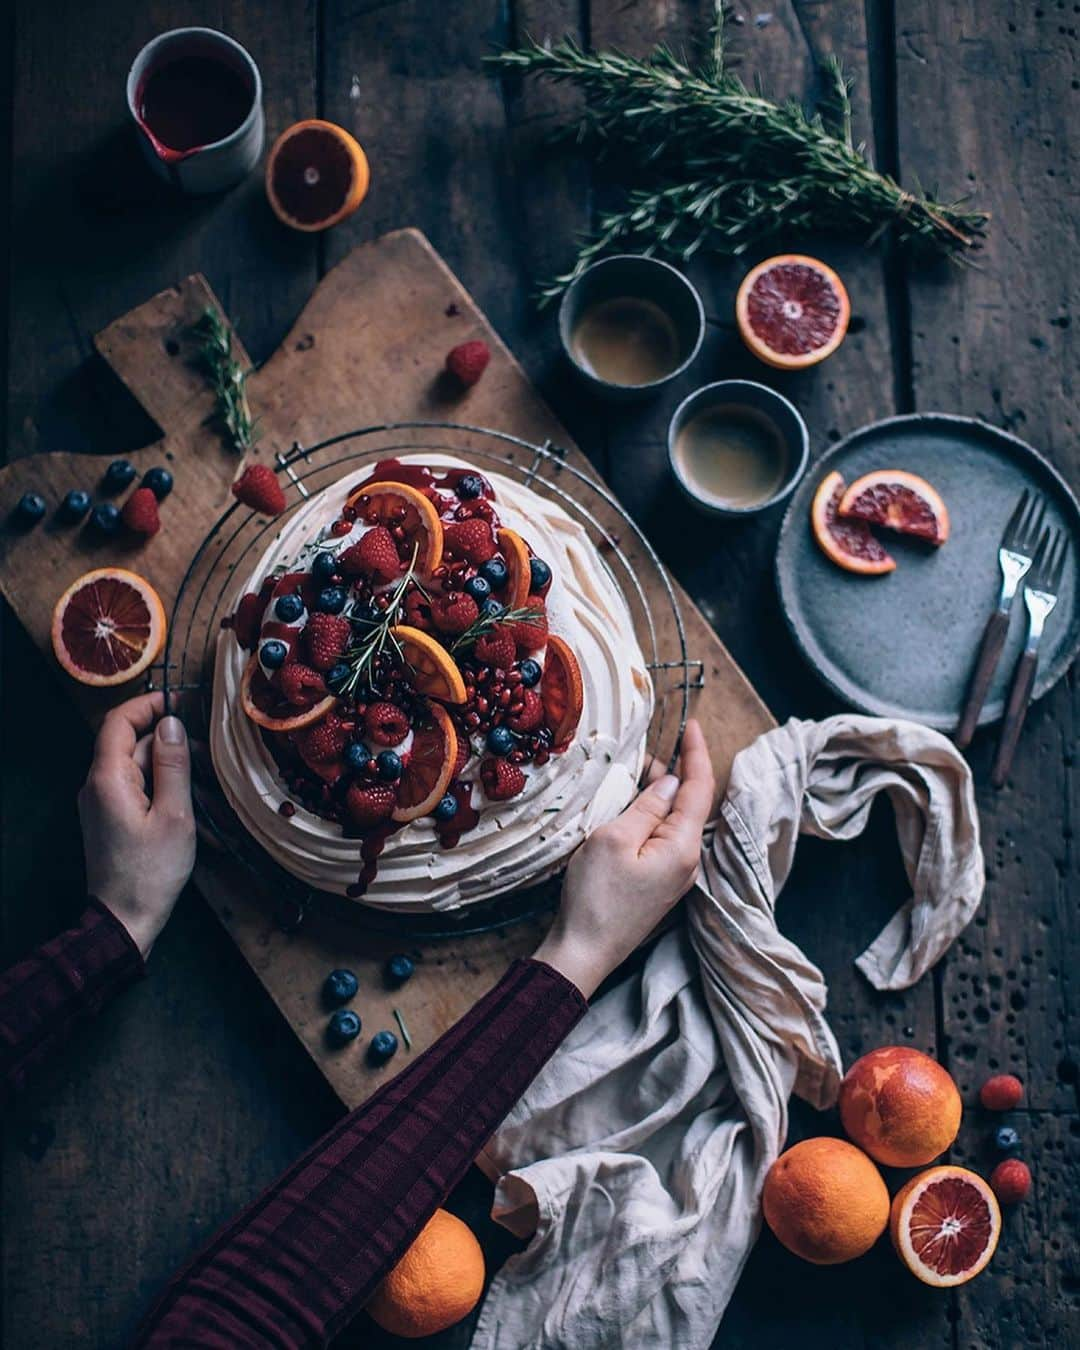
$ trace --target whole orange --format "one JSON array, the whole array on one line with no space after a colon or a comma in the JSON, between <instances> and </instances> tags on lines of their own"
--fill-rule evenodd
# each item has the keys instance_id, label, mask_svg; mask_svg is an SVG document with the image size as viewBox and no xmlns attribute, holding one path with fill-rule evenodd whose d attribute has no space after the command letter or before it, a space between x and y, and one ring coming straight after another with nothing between
<instances>
[{"instance_id":1,"label":"whole orange","mask_svg":"<svg viewBox=\"0 0 1080 1350\"><path fill-rule=\"evenodd\" d=\"M434 1334L456 1324L474 1308L482 1293L485 1271L483 1253L472 1231L459 1218L439 1208L421 1231L395 1267L384 1279L366 1306L369 1314L384 1329L402 1338L418 1338Z\"/></svg>"},{"instance_id":2,"label":"whole orange","mask_svg":"<svg viewBox=\"0 0 1080 1350\"><path fill-rule=\"evenodd\" d=\"M889 1195L878 1169L866 1154L845 1141L827 1136L803 1141L784 1152L771 1166L763 1188L763 1213L774 1234L790 1250L808 1262L821 1265L836 1264L857 1258L870 1249L885 1229L889 1215Z\"/></svg>"},{"instance_id":3,"label":"whole orange","mask_svg":"<svg viewBox=\"0 0 1080 1350\"><path fill-rule=\"evenodd\" d=\"M850 1138L881 1164L904 1168L925 1165L943 1153L955 1139L960 1125L962 1102L955 1083L946 1070L933 1059L914 1048L895 1046L876 1049L855 1062L844 1077L839 1093L839 1107L843 1128Z\"/></svg>"}]
</instances>

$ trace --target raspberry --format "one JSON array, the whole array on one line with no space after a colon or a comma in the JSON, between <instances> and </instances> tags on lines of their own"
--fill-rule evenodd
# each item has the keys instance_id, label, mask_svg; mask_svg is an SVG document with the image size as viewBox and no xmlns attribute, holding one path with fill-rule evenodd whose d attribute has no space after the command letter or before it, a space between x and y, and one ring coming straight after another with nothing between
<instances>
[{"instance_id":1,"label":"raspberry","mask_svg":"<svg viewBox=\"0 0 1080 1350\"><path fill-rule=\"evenodd\" d=\"M409 720L404 711L390 702L382 701L368 706L364 719L364 734L366 740L382 747L392 747L401 743L406 737L410 728Z\"/></svg>"},{"instance_id":2,"label":"raspberry","mask_svg":"<svg viewBox=\"0 0 1080 1350\"><path fill-rule=\"evenodd\" d=\"M483 340L473 340L458 345L449 352L445 360L446 369L466 388L476 384L490 361L490 350Z\"/></svg>"},{"instance_id":3,"label":"raspberry","mask_svg":"<svg viewBox=\"0 0 1080 1350\"><path fill-rule=\"evenodd\" d=\"M1023 1086L1019 1079L1012 1075L996 1075L987 1080L980 1090L979 1099L982 1106L989 1111L1002 1112L1010 1110L1017 1106L1023 1096Z\"/></svg>"},{"instance_id":4,"label":"raspberry","mask_svg":"<svg viewBox=\"0 0 1080 1350\"><path fill-rule=\"evenodd\" d=\"M508 670L513 664L515 657L515 649L513 640L505 630L506 625L500 625L490 632L482 635L475 644L474 653L477 661L484 665Z\"/></svg>"},{"instance_id":5,"label":"raspberry","mask_svg":"<svg viewBox=\"0 0 1080 1350\"><path fill-rule=\"evenodd\" d=\"M141 486L129 497L122 510L122 518L125 525L134 532L146 536L151 536L159 531L161 526L157 498L151 489Z\"/></svg>"},{"instance_id":6,"label":"raspberry","mask_svg":"<svg viewBox=\"0 0 1080 1350\"><path fill-rule=\"evenodd\" d=\"M478 566L494 557L497 550L495 538L491 526L487 521L477 518L472 518L468 520L450 523L444 528L444 545L447 551L457 557L465 559Z\"/></svg>"},{"instance_id":7,"label":"raspberry","mask_svg":"<svg viewBox=\"0 0 1080 1350\"><path fill-rule=\"evenodd\" d=\"M289 703L298 708L310 708L327 694L327 687L321 674L300 662L292 662L283 667L278 678L278 683L282 693Z\"/></svg>"},{"instance_id":8,"label":"raspberry","mask_svg":"<svg viewBox=\"0 0 1080 1350\"><path fill-rule=\"evenodd\" d=\"M1000 1202L1007 1205L1016 1204L1025 1199L1031 1187L1032 1179L1029 1167L1020 1159L1008 1159L996 1165L989 1179L991 1187Z\"/></svg>"},{"instance_id":9,"label":"raspberry","mask_svg":"<svg viewBox=\"0 0 1080 1350\"><path fill-rule=\"evenodd\" d=\"M304 760L316 763L325 763L339 758L349 740L349 736L339 718L332 712L315 724L296 733L295 740L298 751Z\"/></svg>"},{"instance_id":10,"label":"raspberry","mask_svg":"<svg viewBox=\"0 0 1080 1350\"><path fill-rule=\"evenodd\" d=\"M457 636L465 632L479 617L479 609L475 600L467 594L453 594L448 596L435 598L431 603L431 619L436 629L443 634Z\"/></svg>"},{"instance_id":11,"label":"raspberry","mask_svg":"<svg viewBox=\"0 0 1080 1350\"><path fill-rule=\"evenodd\" d=\"M485 792L489 799L497 801L507 800L517 795L524 789L527 780L520 767L504 758L489 757L483 760L480 767L480 777Z\"/></svg>"},{"instance_id":12,"label":"raspberry","mask_svg":"<svg viewBox=\"0 0 1080 1350\"><path fill-rule=\"evenodd\" d=\"M256 463L247 467L241 477L232 484L232 493L243 503L255 511L271 516L276 516L285 509L286 501L284 493L273 470L268 465Z\"/></svg>"},{"instance_id":13,"label":"raspberry","mask_svg":"<svg viewBox=\"0 0 1080 1350\"><path fill-rule=\"evenodd\" d=\"M509 631L518 649L524 653L537 651L545 646L549 633L546 607L543 599L538 596L530 596L526 599L524 607L532 611L533 617L504 625Z\"/></svg>"},{"instance_id":14,"label":"raspberry","mask_svg":"<svg viewBox=\"0 0 1080 1350\"><path fill-rule=\"evenodd\" d=\"M252 651L257 644L260 633L262 618L266 603L261 593L249 592L241 598L233 619L233 629L238 642L243 649Z\"/></svg>"},{"instance_id":15,"label":"raspberry","mask_svg":"<svg viewBox=\"0 0 1080 1350\"><path fill-rule=\"evenodd\" d=\"M348 620L342 617L323 613L314 613L303 631L311 665L319 671L328 671L345 651L351 636L351 626Z\"/></svg>"},{"instance_id":16,"label":"raspberry","mask_svg":"<svg viewBox=\"0 0 1080 1350\"><path fill-rule=\"evenodd\" d=\"M365 534L357 546L360 564L365 574L377 580L392 580L401 572L401 563L392 534L385 526L377 526Z\"/></svg>"},{"instance_id":17,"label":"raspberry","mask_svg":"<svg viewBox=\"0 0 1080 1350\"><path fill-rule=\"evenodd\" d=\"M507 717L506 724L512 731L519 733L526 733L534 730L543 722L544 713L543 704L539 693L531 689L523 691L522 700L522 706L520 711Z\"/></svg>"},{"instance_id":18,"label":"raspberry","mask_svg":"<svg viewBox=\"0 0 1080 1350\"><path fill-rule=\"evenodd\" d=\"M364 828L378 824L389 818L395 807L396 799L394 789L388 784L382 783L364 784L354 784L349 787L346 798L346 808L353 823L359 827Z\"/></svg>"}]
</instances>

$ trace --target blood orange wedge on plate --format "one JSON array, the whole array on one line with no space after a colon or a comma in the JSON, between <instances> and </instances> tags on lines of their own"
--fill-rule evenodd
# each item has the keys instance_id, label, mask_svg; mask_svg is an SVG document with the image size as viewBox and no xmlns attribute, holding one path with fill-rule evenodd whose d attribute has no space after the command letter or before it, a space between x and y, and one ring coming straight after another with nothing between
<instances>
[{"instance_id":1,"label":"blood orange wedge on plate","mask_svg":"<svg viewBox=\"0 0 1080 1350\"><path fill-rule=\"evenodd\" d=\"M819 363L836 350L845 336L850 318L850 302L843 283L833 269L810 256L793 254L773 256L750 271L740 285L736 300L736 318L740 334L748 348L763 362L779 369L798 369Z\"/></svg>"},{"instance_id":2,"label":"blood orange wedge on plate","mask_svg":"<svg viewBox=\"0 0 1080 1350\"><path fill-rule=\"evenodd\" d=\"M466 699L465 683L457 664L447 650L430 634L409 625L397 625L388 630L400 647L404 661L412 670L414 688L428 697L452 704L463 704Z\"/></svg>"},{"instance_id":3,"label":"blood orange wedge on plate","mask_svg":"<svg viewBox=\"0 0 1080 1350\"><path fill-rule=\"evenodd\" d=\"M498 543L506 562L509 575L503 599L503 603L509 608L516 609L523 607L530 591L531 580L530 556L528 547L519 534L509 528L503 528L498 531Z\"/></svg>"},{"instance_id":4,"label":"blood orange wedge on plate","mask_svg":"<svg viewBox=\"0 0 1080 1350\"><path fill-rule=\"evenodd\" d=\"M815 540L829 559L847 571L865 575L879 575L895 570L895 562L864 522L857 520L846 520L838 517L837 509L844 492L844 482L839 472L833 471L824 478L815 493L811 507L811 525Z\"/></svg>"},{"instance_id":5,"label":"blood orange wedge on plate","mask_svg":"<svg viewBox=\"0 0 1080 1350\"><path fill-rule=\"evenodd\" d=\"M380 481L360 486L348 495L346 506L356 511L359 519L368 525L382 525L392 531L401 530L400 541L406 545L408 559L413 548L417 549L415 569L419 576L429 576L441 562L443 549L443 526L434 505L425 494L407 484Z\"/></svg>"},{"instance_id":6,"label":"blood orange wedge on plate","mask_svg":"<svg viewBox=\"0 0 1080 1350\"><path fill-rule=\"evenodd\" d=\"M903 470L887 469L874 471L857 478L844 492L837 509L840 517L879 525L939 545L947 540L950 527L949 515L944 502L932 485L920 476Z\"/></svg>"},{"instance_id":7,"label":"blood orange wedge on plate","mask_svg":"<svg viewBox=\"0 0 1080 1350\"><path fill-rule=\"evenodd\" d=\"M336 702L336 695L330 694L307 708L298 708L287 701L276 686L265 675L260 666L257 654L252 654L241 677L240 699L244 712L253 722L269 731L284 733L296 731L313 724L326 715Z\"/></svg>"},{"instance_id":8,"label":"blood orange wedge on plate","mask_svg":"<svg viewBox=\"0 0 1080 1350\"><path fill-rule=\"evenodd\" d=\"M571 648L559 637L553 635L548 638L540 687L546 725L551 729L554 749L563 749L575 733L583 708L583 684L579 665Z\"/></svg>"},{"instance_id":9,"label":"blood orange wedge on plate","mask_svg":"<svg viewBox=\"0 0 1080 1350\"><path fill-rule=\"evenodd\" d=\"M397 788L397 803L391 818L399 822L407 822L431 813L447 790L456 764L458 747L457 735L449 715L441 705L433 703L430 707L432 722L430 726L415 728L407 760Z\"/></svg>"},{"instance_id":10,"label":"blood orange wedge on plate","mask_svg":"<svg viewBox=\"0 0 1080 1350\"><path fill-rule=\"evenodd\" d=\"M149 582L135 573L119 568L102 568L83 574L61 595L54 609L51 631L53 649L61 666L80 683L97 686L113 686L127 683L145 672L161 651L166 637L166 617L161 599Z\"/></svg>"},{"instance_id":11,"label":"blood orange wedge on plate","mask_svg":"<svg viewBox=\"0 0 1080 1350\"><path fill-rule=\"evenodd\" d=\"M989 1184L975 1173L960 1167L948 1165L927 1169L913 1178L895 1195L890 1212L890 1231L894 1246L907 1268L923 1282L938 1288L963 1284L982 1271L994 1254L1001 1231L1001 1210Z\"/></svg>"},{"instance_id":12,"label":"blood orange wedge on plate","mask_svg":"<svg viewBox=\"0 0 1080 1350\"><path fill-rule=\"evenodd\" d=\"M351 215L363 201L369 186L369 165L363 149L349 133L335 124L318 119L307 119L286 129L272 147L266 164L265 185L271 207L281 221L292 228L306 232L314 232L326 229Z\"/></svg>"}]
</instances>

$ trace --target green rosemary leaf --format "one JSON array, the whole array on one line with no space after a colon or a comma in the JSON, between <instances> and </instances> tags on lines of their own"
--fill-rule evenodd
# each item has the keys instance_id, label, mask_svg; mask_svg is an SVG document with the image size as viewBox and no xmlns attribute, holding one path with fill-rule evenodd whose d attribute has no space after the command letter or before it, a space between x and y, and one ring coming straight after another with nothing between
<instances>
[{"instance_id":1,"label":"green rosemary leaf","mask_svg":"<svg viewBox=\"0 0 1080 1350\"><path fill-rule=\"evenodd\" d=\"M536 610L529 608L514 608L504 607L497 613L489 616L482 615L467 629L454 640L449 649L452 654L467 647L473 646L480 637L492 631L499 624L520 622L534 624L541 622Z\"/></svg>"},{"instance_id":2,"label":"green rosemary leaf","mask_svg":"<svg viewBox=\"0 0 1080 1350\"><path fill-rule=\"evenodd\" d=\"M236 359L233 351L231 330L216 309L208 306L193 330L200 342L200 352L204 368L214 388L218 415L227 432L234 450L241 453L251 449L258 441L257 422L252 416L247 397L246 386L249 373Z\"/></svg>"}]
</instances>

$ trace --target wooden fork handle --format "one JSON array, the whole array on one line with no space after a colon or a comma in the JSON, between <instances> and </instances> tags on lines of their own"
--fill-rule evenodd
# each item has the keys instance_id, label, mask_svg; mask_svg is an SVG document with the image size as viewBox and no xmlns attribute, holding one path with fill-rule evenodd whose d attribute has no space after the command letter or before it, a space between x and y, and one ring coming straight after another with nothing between
<instances>
[{"instance_id":1,"label":"wooden fork handle","mask_svg":"<svg viewBox=\"0 0 1080 1350\"><path fill-rule=\"evenodd\" d=\"M1008 775L1031 697L1037 666L1037 653L1025 651L1018 662L1010 695L1001 736L991 774L991 780L994 787L1002 787Z\"/></svg>"},{"instance_id":2,"label":"wooden fork handle","mask_svg":"<svg viewBox=\"0 0 1080 1350\"><path fill-rule=\"evenodd\" d=\"M973 738L992 678L1000 658L1008 634L1010 615L1008 611L995 610L986 624L959 725L954 737L955 744L962 749L966 748Z\"/></svg>"}]
</instances>

